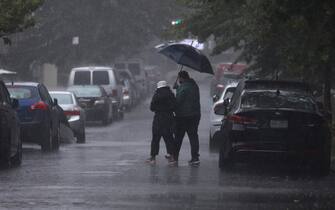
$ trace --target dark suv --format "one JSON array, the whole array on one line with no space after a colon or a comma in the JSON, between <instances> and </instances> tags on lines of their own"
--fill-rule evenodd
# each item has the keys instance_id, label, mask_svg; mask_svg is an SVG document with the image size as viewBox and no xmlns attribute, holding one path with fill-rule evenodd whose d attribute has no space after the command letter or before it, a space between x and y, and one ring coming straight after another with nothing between
<instances>
[{"instance_id":1,"label":"dark suv","mask_svg":"<svg viewBox=\"0 0 335 210\"><path fill-rule=\"evenodd\" d=\"M20 125L16 110L18 107L18 101L15 99L11 99L8 91L4 83L0 79L0 162L2 166L8 167L12 165L20 165L22 158L22 144L20 136Z\"/></svg>"}]
</instances>

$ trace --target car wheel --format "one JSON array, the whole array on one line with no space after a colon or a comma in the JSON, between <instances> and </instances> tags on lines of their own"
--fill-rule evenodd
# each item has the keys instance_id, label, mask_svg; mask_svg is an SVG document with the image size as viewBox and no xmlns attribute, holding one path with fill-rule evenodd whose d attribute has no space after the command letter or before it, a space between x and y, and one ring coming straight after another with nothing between
<instances>
[{"instance_id":1,"label":"car wheel","mask_svg":"<svg viewBox=\"0 0 335 210\"><path fill-rule=\"evenodd\" d=\"M5 147L3 151L2 158L0 160L0 166L3 168L10 168L12 163L11 161L10 152L10 141L7 141L7 144L5 144L6 149Z\"/></svg>"},{"instance_id":2,"label":"car wheel","mask_svg":"<svg viewBox=\"0 0 335 210\"><path fill-rule=\"evenodd\" d=\"M124 111L121 109L119 109L118 112L118 119L121 120L124 118Z\"/></svg>"},{"instance_id":3,"label":"car wheel","mask_svg":"<svg viewBox=\"0 0 335 210\"><path fill-rule=\"evenodd\" d=\"M81 132L81 134L80 132L77 136L77 143L85 143L86 141L85 129L84 128Z\"/></svg>"},{"instance_id":4,"label":"car wheel","mask_svg":"<svg viewBox=\"0 0 335 210\"><path fill-rule=\"evenodd\" d=\"M51 125L45 135L46 137L42 140L41 147L42 151L51 151L52 149L52 141L53 137L52 134L52 130Z\"/></svg>"},{"instance_id":5,"label":"car wheel","mask_svg":"<svg viewBox=\"0 0 335 210\"><path fill-rule=\"evenodd\" d=\"M21 139L18 145L17 152L14 157L13 157L11 161L12 165L17 166L21 165L22 161L22 142Z\"/></svg>"},{"instance_id":6,"label":"car wheel","mask_svg":"<svg viewBox=\"0 0 335 210\"><path fill-rule=\"evenodd\" d=\"M209 147L210 151L216 151L216 152L218 151L220 146L219 143L220 139L219 139L218 135L214 135L212 138L210 134L209 135Z\"/></svg>"},{"instance_id":7,"label":"car wheel","mask_svg":"<svg viewBox=\"0 0 335 210\"><path fill-rule=\"evenodd\" d=\"M322 148L321 147L320 155L313 168L320 176L325 176L329 174L330 173L331 165L331 142L330 138L328 138Z\"/></svg>"},{"instance_id":8,"label":"car wheel","mask_svg":"<svg viewBox=\"0 0 335 210\"><path fill-rule=\"evenodd\" d=\"M109 117L110 116L106 115L103 117L102 124L104 125L108 125L109 121Z\"/></svg>"},{"instance_id":9,"label":"car wheel","mask_svg":"<svg viewBox=\"0 0 335 210\"><path fill-rule=\"evenodd\" d=\"M52 140L52 149L55 150L59 150L60 144L60 124L58 124L56 132L53 137Z\"/></svg>"}]
</instances>

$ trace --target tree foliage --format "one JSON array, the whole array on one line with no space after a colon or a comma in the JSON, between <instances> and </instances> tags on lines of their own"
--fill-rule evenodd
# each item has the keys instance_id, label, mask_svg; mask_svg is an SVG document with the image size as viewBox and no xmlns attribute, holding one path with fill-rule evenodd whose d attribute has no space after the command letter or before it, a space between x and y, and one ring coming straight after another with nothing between
<instances>
[{"instance_id":1,"label":"tree foliage","mask_svg":"<svg viewBox=\"0 0 335 210\"><path fill-rule=\"evenodd\" d=\"M322 82L326 88L325 94L329 96L332 70L334 72L335 62L335 1L331 0L228 0L179 0L195 10L190 16L186 16L184 32L191 32L203 40L212 34L214 35L217 43L214 53L219 53L232 47L243 51L239 59L251 63L251 69L258 69L267 74L273 74L280 71L288 77L297 76L307 81ZM329 104L329 97L326 102Z\"/></svg>"},{"instance_id":2,"label":"tree foliage","mask_svg":"<svg viewBox=\"0 0 335 210\"><path fill-rule=\"evenodd\" d=\"M7 36L14 33L22 31L28 27L32 26L34 24L33 13L43 2L43 0L0 0L0 36L5 42L5 44L10 44L10 40Z\"/></svg>"}]
</instances>

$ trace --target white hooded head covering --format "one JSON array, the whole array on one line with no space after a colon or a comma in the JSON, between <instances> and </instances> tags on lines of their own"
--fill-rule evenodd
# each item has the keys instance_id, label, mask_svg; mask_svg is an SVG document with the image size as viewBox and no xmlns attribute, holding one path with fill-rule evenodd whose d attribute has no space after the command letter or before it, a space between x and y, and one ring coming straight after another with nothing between
<instances>
[{"instance_id":1,"label":"white hooded head covering","mask_svg":"<svg viewBox=\"0 0 335 210\"><path fill-rule=\"evenodd\" d=\"M169 86L168 85L166 81L159 81L157 84L157 89L160 88Z\"/></svg>"}]
</instances>

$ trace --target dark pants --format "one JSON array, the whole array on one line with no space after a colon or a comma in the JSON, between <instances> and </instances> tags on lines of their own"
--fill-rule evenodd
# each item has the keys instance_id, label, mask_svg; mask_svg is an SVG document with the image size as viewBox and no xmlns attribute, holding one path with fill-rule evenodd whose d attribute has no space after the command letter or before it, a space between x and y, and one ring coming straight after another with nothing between
<instances>
[{"instance_id":1,"label":"dark pants","mask_svg":"<svg viewBox=\"0 0 335 210\"><path fill-rule=\"evenodd\" d=\"M187 133L187 134L189 138L191 149L191 153L192 159L198 159L199 155L199 144L198 129L200 118L200 116L192 116L190 117L177 117L176 120L176 131L175 135L176 149L175 157L177 161L178 160L179 154L185 133Z\"/></svg>"},{"instance_id":2,"label":"dark pants","mask_svg":"<svg viewBox=\"0 0 335 210\"><path fill-rule=\"evenodd\" d=\"M152 132L151 151L150 156L155 156L159 154L160 139L163 137L164 141L166 145L166 149L168 154L174 154L176 149L175 148L173 131L174 127L174 117L172 113L156 113L154 117Z\"/></svg>"}]
</instances>

